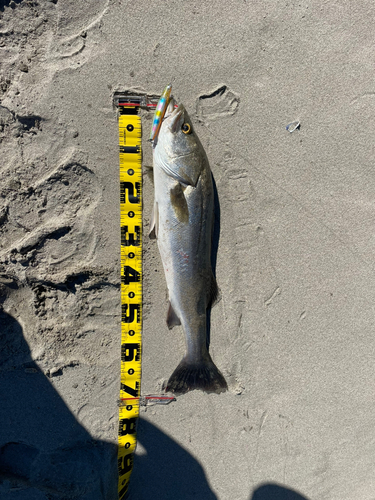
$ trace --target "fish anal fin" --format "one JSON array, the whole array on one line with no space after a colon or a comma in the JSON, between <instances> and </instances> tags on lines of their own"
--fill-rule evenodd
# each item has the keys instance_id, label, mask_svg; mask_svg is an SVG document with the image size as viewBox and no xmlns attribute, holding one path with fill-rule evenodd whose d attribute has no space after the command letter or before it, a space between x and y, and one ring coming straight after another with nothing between
<instances>
[{"instance_id":1,"label":"fish anal fin","mask_svg":"<svg viewBox=\"0 0 375 500\"><path fill-rule=\"evenodd\" d=\"M154 206L152 212L150 223L149 234L149 238L152 239L157 239L158 235L158 224L159 220L158 207L158 203L156 202L155 201Z\"/></svg>"},{"instance_id":2,"label":"fish anal fin","mask_svg":"<svg viewBox=\"0 0 375 500\"><path fill-rule=\"evenodd\" d=\"M175 326L181 325L181 322L174 310L170 302L169 303L169 304L167 316L167 325L169 329L171 329Z\"/></svg>"}]
</instances>

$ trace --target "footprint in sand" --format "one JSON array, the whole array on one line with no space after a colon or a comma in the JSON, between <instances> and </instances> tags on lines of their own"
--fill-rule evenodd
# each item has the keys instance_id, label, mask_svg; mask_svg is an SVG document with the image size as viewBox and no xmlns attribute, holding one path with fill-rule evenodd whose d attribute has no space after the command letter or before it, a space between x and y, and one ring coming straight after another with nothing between
<instances>
[{"instance_id":1,"label":"footprint in sand","mask_svg":"<svg viewBox=\"0 0 375 500\"><path fill-rule=\"evenodd\" d=\"M233 115L236 113L239 105L239 95L230 89L225 84L208 94L203 94L198 97L196 107L196 114L199 121L206 122Z\"/></svg>"}]
</instances>

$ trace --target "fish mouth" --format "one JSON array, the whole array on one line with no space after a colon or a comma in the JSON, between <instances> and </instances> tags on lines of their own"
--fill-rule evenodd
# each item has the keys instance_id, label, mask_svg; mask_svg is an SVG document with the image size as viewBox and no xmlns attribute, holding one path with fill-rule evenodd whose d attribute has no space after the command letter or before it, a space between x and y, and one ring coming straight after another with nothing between
<instances>
[{"instance_id":1,"label":"fish mouth","mask_svg":"<svg viewBox=\"0 0 375 500\"><path fill-rule=\"evenodd\" d=\"M173 97L172 96L169 100L165 113L163 119L164 122L165 120L165 119L169 118L175 109L175 101Z\"/></svg>"},{"instance_id":2,"label":"fish mouth","mask_svg":"<svg viewBox=\"0 0 375 500\"><path fill-rule=\"evenodd\" d=\"M174 103L170 104L171 105L168 105L168 109L166 113L167 114L168 112L168 116L165 119L166 124L172 133L174 133L179 129L182 124L183 120L183 117L185 110L184 106L181 104L175 109L171 112L169 108L170 106L174 106Z\"/></svg>"}]
</instances>

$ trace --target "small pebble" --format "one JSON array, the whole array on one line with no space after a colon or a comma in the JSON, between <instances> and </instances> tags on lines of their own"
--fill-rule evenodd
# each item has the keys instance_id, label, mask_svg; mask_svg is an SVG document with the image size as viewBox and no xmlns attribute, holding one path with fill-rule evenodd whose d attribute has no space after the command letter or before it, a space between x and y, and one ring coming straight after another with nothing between
<instances>
[{"instance_id":1,"label":"small pebble","mask_svg":"<svg viewBox=\"0 0 375 500\"><path fill-rule=\"evenodd\" d=\"M20 71L25 72L27 73L28 71L28 66L23 62L21 62L19 66Z\"/></svg>"},{"instance_id":2,"label":"small pebble","mask_svg":"<svg viewBox=\"0 0 375 500\"><path fill-rule=\"evenodd\" d=\"M62 375L62 369L58 367L53 367L50 371L49 376L52 377Z\"/></svg>"},{"instance_id":3,"label":"small pebble","mask_svg":"<svg viewBox=\"0 0 375 500\"><path fill-rule=\"evenodd\" d=\"M300 122L298 121L294 121L286 126L286 130L291 133L295 131L300 129Z\"/></svg>"}]
</instances>

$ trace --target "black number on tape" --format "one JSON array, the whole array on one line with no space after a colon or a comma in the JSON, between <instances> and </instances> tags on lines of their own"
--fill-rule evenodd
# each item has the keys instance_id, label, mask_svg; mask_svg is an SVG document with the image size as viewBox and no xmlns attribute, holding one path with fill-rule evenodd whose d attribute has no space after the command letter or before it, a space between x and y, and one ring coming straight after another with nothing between
<instances>
[{"instance_id":1,"label":"black number on tape","mask_svg":"<svg viewBox=\"0 0 375 500\"><path fill-rule=\"evenodd\" d=\"M121 204L126 202L126 191L128 191L128 199L129 203L134 203L132 204L139 203L140 201L140 183L136 181L135 185L131 182L120 182L120 200ZM136 191L136 196L134 195L134 191Z\"/></svg>"},{"instance_id":2,"label":"black number on tape","mask_svg":"<svg viewBox=\"0 0 375 500\"><path fill-rule=\"evenodd\" d=\"M137 418L131 418L127 419L120 419L119 424L119 436L124 436L130 434L134 434L136 431L136 424Z\"/></svg>"},{"instance_id":3,"label":"black number on tape","mask_svg":"<svg viewBox=\"0 0 375 500\"><path fill-rule=\"evenodd\" d=\"M124 275L120 278L122 279L122 283L127 285L131 283L135 283L140 282L140 273L136 270L129 266L124 266Z\"/></svg>"},{"instance_id":4,"label":"black number on tape","mask_svg":"<svg viewBox=\"0 0 375 500\"><path fill-rule=\"evenodd\" d=\"M133 465L133 455L134 454L130 453L129 454L124 456L125 457L118 458L118 467L119 475L121 476L127 473L132 469Z\"/></svg>"},{"instance_id":5,"label":"black number on tape","mask_svg":"<svg viewBox=\"0 0 375 500\"><path fill-rule=\"evenodd\" d=\"M124 487L119 491L119 500L124 500L125 498L125 494L126 494L128 489L129 483L126 483Z\"/></svg>"},{"instance_id":6,"label":"black number on tape","mask_svg":"<svg viewBox=\"0 0 375 500\"><path fill-rule=\"evenodd\" d=\"M141 153L141 149L140 145L136 145L138 146L119 146L120 152L120 153L131 154Z\"/></svg>"},{"instance_id":7,"label":"black number on tape","mask_svg":"<svg viewBox=\"0 0 375 500\"><path fill-rule=\"evenodd\" d=\"M126 246L139 246L141 241L140 229L139 225L134 227L135 233L129 233L128 230L128 225L127 227L126 225L121 227L121 245Z\"/></svg>"},{"instance_id":8,"label":"black number on tape","mask_svg":"<svg viewBox=\"0 0 375 500\"><path fill-rule=\"evenodd\" d=\"M122 322L127 323L132 323L135 319L136 317L136 322L139 323L140 321L140 304L122 304ZM129 310L129 314L127 314L128 308Z\"/></svg>"},{"instance_id":9,"label":"black number on tape","mask_svg":"<svg viewBox=\"0 0 375 500\"><path fill-rule=\"evenodd\" d=\"M137 380L135 383L135 388L129 387L128 385L121 383L121 390L125 392L133 397L139 397L140 389L140 384Z\"/></svg>"},{"instance_id":10,"label":"black number on tape","mask_svg":"<svg viewBox=\"0 0 375 500\"><path fill-rule=\"evenodd\" d=\"M135 361L139 361L140 357L141 349L140 343L126 343L121 345L121 360L124 362Z\"/></svg>"}]
</instances>

